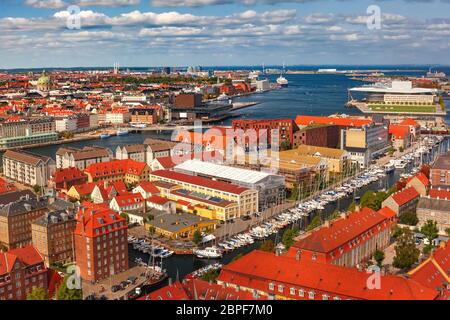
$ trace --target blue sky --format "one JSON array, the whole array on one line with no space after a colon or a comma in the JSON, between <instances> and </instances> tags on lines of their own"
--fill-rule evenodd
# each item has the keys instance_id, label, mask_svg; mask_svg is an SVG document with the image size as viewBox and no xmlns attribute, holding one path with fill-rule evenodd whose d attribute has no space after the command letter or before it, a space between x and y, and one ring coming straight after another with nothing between
<instances>
[{"instance_id":1,"label":"blue sky","mask_svg":"<svg viewBox=\"0 0 450 320\"><path fill-rule=\"evenodd\" d=\"M274 64L379 64L447 64L450 51L450 0L200 0L1 0L0 8L0 68L100 66L110 66L116 61L125 66L246 65ZM372 29L367 28L367 8L371 5L377 5L380 10L380 28ZM77 5L80 9L79 17L80 29L67 29L67 20L75 17L68 10L69 5Z\"/></svg>"}]
</instances>

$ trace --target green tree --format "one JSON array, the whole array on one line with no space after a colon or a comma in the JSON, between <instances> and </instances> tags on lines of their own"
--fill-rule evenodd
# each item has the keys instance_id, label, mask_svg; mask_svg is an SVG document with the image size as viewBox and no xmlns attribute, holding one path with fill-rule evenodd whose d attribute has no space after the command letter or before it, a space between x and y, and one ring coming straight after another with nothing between
<instances>
[{"instance_id":1,"label":"green tree","mask_svg":"<svg viewBox=\"0 0 450 320\"><path fill-rule=\"evenodd\" d=\"M384 252L380 250L376 250L374 254L374 259L379 267L381 268L382 267L382 263L385 257L385 256Z\"/></svg>"},{"instance_id":2,"label":"green tree","mask_svg":"<svg viewBox=\"0 0 450 320\"><path fill-rule=\"evenodd\" d=\"M56 296L57 300L82 300L82 290L80 289L69 289L67 283L70 277L66 276L63 281L59 288L57 290Z\"/></svg>"},{"instance_id":3,"label":"green tree","mask_svg":"<svg viewBox=\"0 0 450 320\"><path fill-rule=\"evenodd\" d=\"M295 241L295 237L297 237L299 233L299 230L297 226L295 226L286 230L285 230L282 236L282 242L285 246L287 250L288 249L293 245Z\"/></svg>"},{"instance_id":4,"label":"green tree","mask_svg":"<svg viewBox=\"0 0 450 320\"><path fill-rule=\"evenodd\" d=\"M314 229L322 224L322 221L319 215L316 215L311 221L309 225L307 226L306 231L309 231Z\"/></svg>"},{"instance_id":5,"label":"green tree","mask_svg":"<svg viewBox=\"0 0 450 320\"><path fill-rule=\"evenodd\" d=\"M438 230L436 221L432 220L427 220L425 224L421 227L420 232L427 238L430 243L430 244L432 243L430 242L438 236Z\"/></svg>"},{"instance_id":6,"label":"green tree","mask_svg":"<svg viewBox=\"0 0 450 320\"><path fill-rule=\"evenodd\" d=\"M197 246L201 243L203 238L199 230L196 230L193 235L193 241Z\"/></svg>"},{"instance_id":7,"label":"green tree","mask_svg":"<svg viewBox=\"0 0 450 320\"><path fill-rule=\"evenodd\" d=\"M448 237L449 236L450 238L450 228L446 228L445 231Z\"/></svg>"},{"instance_id":8,"label":"green tree","mask_svg":"<svg viewBox=\"0 0 450 320\"><path fill-rule=\"evenodd\" d=\"M126 213L124 212L120 214L121 217L125 219L127 224L129 224L130 220L129 215Z\"/></svg>"},{"instance_id":9,"label":"green tree","mask_svg":"<svg viewBox=\"0 0 450 320\"><path fill-rule=\"evenodd\" d=\"M393 261L393 266L397 268L404 269L410 268L413 264L417 262L420 254L420 250L416 248L413 232L407 228L404 228L402 234L398 237L396 246L395 247L395 252L396 254Z\"/></svg>"},{"instance_id":10,"label":"green tree","mask_svg":"<svg viewBox=\"0 0 450 320\"><path fill-rule=\"evenodd\" d=\"M38 185L34 185L33 187L33 191L37 194L39 194L41 191L41 187Z\"/></svg>"},{"instance_id":11,"label":"green tree","mask_svg":"<svg viewBox=\"0 0 450 320\"><path fill-rule=\"evenodd\" d=\"M48 300L48 296L47 291L43 288L37 287L33 287L32 291L26 296L26 299L29 300Z\"/></svg>"},{"instance_id":12,"label":"green tree","mask_svg":"<svg viewBox=\"0 0 450 320\"><path fill-rule=\"evenodd\" d=\"M260 250L268 252L272 252L274 253L276 248L275 245L273 241L269 239L270 240L266 240L261 244L260 249Z\"/></svg>"},{"instance_id":13,"label":"green tree","mask_svg":"<svg viewBox=\"0 0 450 320\"><path fill-rule=\"evenodd\" d=\"M290 196L290 200L297 200L298 198L299 192L299 188L297 183L294 183L293 188L291 191Z\"/></svg>"},{"instance_id":14,"label":"green tree","mask_svg":"<svg viewBox=\"0 0 450 320\"><path fill-rule=\"evenodd\" d=\"M148 229L148 233L150 238L152 238L154 235L156 230L154 226L152 225L150 225Z\"/></svg>"},{"instance_id":15,"label":"green tree","mask_svg":"<svg viewBox=\"0 0 450 320\"><path fill-rule=\"evenodd\" d=\"M353 201L349 206L347 209L348 212L354 212L356 209L356 203Z\"/></svg>"},{"instance_id":16,"label":"green tree","mask_svg":"<svg viewBox=\"0 0 450 320\"><path fill-rule=\"evenodd\" d=\"M212 269L202 274L201 279L205 281L212 282L214 282L219 275L219 274L218 270L214 269Z\"/></svg>"}]
</instances>

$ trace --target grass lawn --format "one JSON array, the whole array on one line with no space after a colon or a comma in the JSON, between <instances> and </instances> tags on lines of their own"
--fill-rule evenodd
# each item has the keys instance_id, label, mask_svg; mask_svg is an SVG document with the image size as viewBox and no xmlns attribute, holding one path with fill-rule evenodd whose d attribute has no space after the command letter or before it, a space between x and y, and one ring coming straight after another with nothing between
<instances>
[{"instance_id":1,"label":"grass lawn","mask_svg":"<svg viewBox=\"0 0 450 320\"><path fill-rule=\"evenodd\" d=\"M421 112L432 113L436 112L436 106L429 106L407 105L375 105L371 104L367 106L373 111L377 111L384 112L382 111L393 112Z\"/></svg>"}]
</instances>

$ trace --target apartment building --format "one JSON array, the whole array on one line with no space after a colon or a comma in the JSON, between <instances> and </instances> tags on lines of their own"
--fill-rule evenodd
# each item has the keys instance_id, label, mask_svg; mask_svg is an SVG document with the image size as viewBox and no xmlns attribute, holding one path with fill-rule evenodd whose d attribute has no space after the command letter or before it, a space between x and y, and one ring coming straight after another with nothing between
<instances>
[{"instance_id":1,"label":"apartment building","mask_svg":"<svg viewBox=\"0 0 450 320\"><path fill-rule=\"evenodd\" d=\"M75 167L80 170L84 170L91 164L111 161L113 158L113 153L107 148L100 147L96 146L88 146L81 149L66 147L59 148L56 153L56 168L66 168Z\"/></svg>"},{"instance_id":2,"label":"apartment building","mask_svg":"<svg viewBox=\"0 0 450 320\"><path fill-rule=\"evenodd\" d=\"M128 184L137 184L143 181L148 181L149 175L151 170L145 163L129 159L125 160L114 160L109 162L97 163L89 165L84 171L88 177L88 182L106 182L123 181Z\"/></svg>"},{"instance_id":3,"label":"apartment building","mask_svg":"<svg viewBox=\"0 0 450 320\"><path fill-rule=\"evenodd\" d=\"M423 225L429 220L435 221L440 235L447 235L447 231L450 227L450 198L443 198L421 197L418 203L416 212L418 220L419 220L418 225L419 229ZM446 193L450 196L450 191Z\"/></svg>"},{"instance_id":4,"label":"apartment building","mask_svg":"<svg viewBox=\"0 0 450 320\"><path fill-rule=\"evenodd\" d=\"M447 154L440 155L433 165L430 171L430 178L432 186L436 187L439 186L450 186L450 152L445 153Z\"/></svg>"},{"instance_id":5,"label":"apartment building","mask_svg":"<svg viewBox=\"0 0 450 320\"><path fill-rule=\"evenodd\" d=\"M73 239L73 233L76 225L75 212L70 210L55 210L57 211L48 212L43 216L35 220L31 223L32 241L33 246L38 250L48 267L55 263L65 264L73 261L74 252Z\"/></svg>"},{"instance_id":6,"label":"apartment building","mask_svg":"<svg viewBox=\"0 0 450 320\"><path fill-rule=\"evenodd\" d=\"M118 146L116 149L116 159L119 160L131 159L137 161L142 162L146 162L146 146L143 144L132 144L134 145L130 145Z\"/></svg>"},{"instance_id":7,"label":"apartment building","mask_svg":"<svg viewBox=\"0 0 450 320\"><path fill-rule=\"evenodd\" d=\"M39 155L24 151L17 151L7 150L3 156L3 174L9 179L31 186L46 186L48 180L56 170L55 161L49 157Z\"/></svg>"},{"instance_id":8,"label":"apartment building","mask_svg":"<svg viewBox=\"0 0 450 320\"><path fill-rule=\"evenodd\" d=\"M32 243L32 238L31 225L33 221L45 215L47 211L48 201L43 198L33 198L26 195L13 202L0 206L0 243L8 248L12 249L25 246Z\"/></svg>"},{"instance_id":9,"label":"apartment building","mask_svg":"<svg viewBox=\"0 0 450 320\"><path fill-rule=\"evenodd\" d=\"M80 209L76 218L77 222L74 234L75 258L77 265L80 269L81 278L87 281L97 281L122 272L128 270L128 253L127 230L126 220L118 214L104 205L90 205Z\"/></svg>"}]
</instances>

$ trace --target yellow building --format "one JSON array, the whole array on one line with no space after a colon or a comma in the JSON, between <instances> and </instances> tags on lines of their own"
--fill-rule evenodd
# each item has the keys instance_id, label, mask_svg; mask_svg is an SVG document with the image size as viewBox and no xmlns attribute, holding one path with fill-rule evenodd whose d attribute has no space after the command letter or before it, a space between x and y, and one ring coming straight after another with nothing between
<instances>
[{"instance_id":1,"label":"yellow building","mask_svg":"<svg viewBox=\"0 0 450 320\"><path fill-rule=\"evenodd\" d=\"M194 234L197 230L202 233L209 233L215 230L217 223L217 221L207 219L194 215L186 213L178 213L174 214L154 209L149 212L149 214L153 215L153 220L145 222L145 227L148 231L152 227L156 235L163 236L170 239L185 240L192 240Z\"/></svg>"},{"instance_id":2,"label":"yellow building","mask_svg":"<svg viewBox=\"0 0 450 320\"><path fill-rule=\"evenodd\" d=\"M150 173L150 181L156 181L156 186L161 190L161 194L174 201L181 200L197 205L201 205L215 212L210 218L214 218L222 220L234 219L245 215L249 215L258 211L258 190L251 189L220 181L216 181L212 179L207 179L202 177L189 175L177 172L164 170L159 170ZM159 182L164 182L166 186L160 187ZM199 211L205 212L203 209Z\"/></svg>"},{"instance_id":3,"label":"yellow building","mask_svg":"<svg viewBox=\"0 0 450 320\"><path fill-rule=\"evenodd\" d=\"M338 173L345 172L348 167L350 159L350 155L347 151L339 149L322 147L306 145L301 145L295 150L298 155L309 156L325 159L327 162L328 171Z\"/></svg>"}]
</instances>

